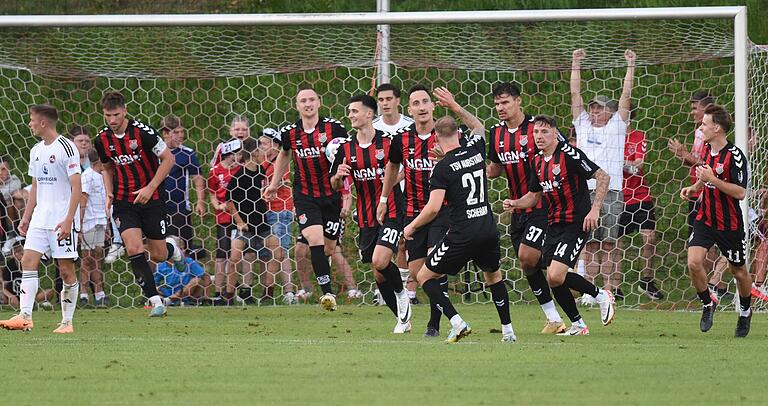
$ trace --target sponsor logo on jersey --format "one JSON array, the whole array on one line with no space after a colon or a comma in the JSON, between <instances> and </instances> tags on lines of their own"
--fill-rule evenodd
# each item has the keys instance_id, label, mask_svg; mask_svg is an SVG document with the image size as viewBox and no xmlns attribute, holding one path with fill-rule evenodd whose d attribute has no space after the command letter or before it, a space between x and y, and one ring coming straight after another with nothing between
<instances>
[{"instance_id":1,"label":"sponsor logo on jersey","mask_svg":"<svg viewBox=\"0 0 768 406\"><path fill-rule=\"evenodd\" d=\"M317 147L307 147L309 148L304 148L296 149L295 151L297 156L303 159L314 158L319 157L321 154L321 149Z\"/></svg>"},{"instance_id":2,"label":"sponsor logo on jersey","mask_svg":"<svg viewBox=\"0 0 768 406\"><path fill-rule=\"evenodd\" d=\"M550 192L555 189L557 189L560 185L561 184L557 181L548 181L550 180L539 182L543 190L543 192Z\"/></svg>"},{"instance_id":3,"label":"sponsor logo on jersey","mask_svg":"<svg viewBox=\"0 0 768 406\"><path fill-rule=\"evenodd\" d=\"M409 168L416 170L427 170L431 171L434 167L434 163L428 159L424 158L410 158L405 161Z\"/></svg>"},{"instance_id":4,"label":"sponsor logo on jersey","mask_svg":"<svg viewBox=\"0 0 768 406\"><path fill-rule=\"evenodd\" d=\"M507 152L503 152L498 154L499 158L501 162L507 164L512 163L516 163L522 160L526 159L526 151L509 151Z\"/></svg>"},{"instance_id":5,"label":"sponsor logo on jersey","mask_svg":"<svg viewBox=\"0 0 768 406\"><path fill-rule=\"evenodd\" d=\"M72 169L77 167L79 165L76 163L72 163L68 165L68 169Z\"/></svg>"},{"instance_id":6,"label":"sponsor logo on jersey","mask_svg":"<svg viewBox=\"0 0 768 406\"><path fill-rule=\"evenodd\" d=\"M137 154L127 155L128 154L123 154L121 155L117 155L112 157L113 160L116 164L121 165L127 165L132 163L141 161L141 156Z\"/></svg>"},{"instance_id":7,"label":"sponsor logo on jersey","mask_svg":"<svg viewBox=\"0 0 768 406\"><path fill-rule=\"evenodd\" d=\"M368 181L376 179L378 174L378 170L374 168L362 168L353 170L353 175L355 180L362 181Z\"/></svg>"}]
</instances>

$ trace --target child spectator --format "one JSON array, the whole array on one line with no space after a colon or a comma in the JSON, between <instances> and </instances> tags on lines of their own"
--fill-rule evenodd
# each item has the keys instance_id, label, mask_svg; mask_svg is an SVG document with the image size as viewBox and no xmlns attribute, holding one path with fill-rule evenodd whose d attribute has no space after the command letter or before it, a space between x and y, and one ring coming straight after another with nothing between
<instances>
[{"instance_id":1,"label":"child spectator","mask_svg":"<svg viewBox=\"0 0 768 406\"><path fill-rule=\"evenodd\" d=\"M4 301L11 306L18 309L20 305L19 299L22 275L21 266L21 260L23 256L25 237L19 236L12 239L12 256L6 259L6 264L2 271L0 281ZM54 289L40 289L36 295L35 300L38 304L39 308L47 310L53 309L53 305L49 302L54 298Z\"/></svg>"},{"instance_id":2,"label":"child spectator","mask_svg":"<svg viewBox=\"0 0 768 406\"><path fill-rule=\"evenodd\" d=\"M203 267L193 259L184 254L184 259L175 265L172 261L168 261L158 264L154 277L158 290L163 297L166 305L178 305L182 303L196 302L200 299L207 297L207 289L211 284L210 276L205 271ZM182 239L172 236L181 250L185 251L186 247Z\"/></svg>"}]
</instances>

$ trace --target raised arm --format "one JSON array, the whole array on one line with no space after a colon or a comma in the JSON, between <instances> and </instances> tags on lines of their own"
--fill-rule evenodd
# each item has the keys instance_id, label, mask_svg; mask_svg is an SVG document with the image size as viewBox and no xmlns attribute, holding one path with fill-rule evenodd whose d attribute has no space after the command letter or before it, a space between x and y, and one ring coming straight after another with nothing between
<instances>
[{"instance_id":1,"label":"raised arm","mask_svg":"<svg viewBox=\"0 0 768 406\"><path fill-rule=\"evenodd\" d=\"M584 104L581 92L581 63L586 56L586 51L583 49L577 49L573 51L570 84L572 120L576 120L584 109Z\"/></svg>"},{"instance_id":2,"label":"raised arm","mask_svg":"<svg viewBox=\"0 0 768 406\"><path fill-rule=\"evenodd\" d=\"M627 68L623 84L622 92L618 104L618 112L621 118L625 122L629 122L631 106L631 94L633 86L635 69L636 55L633 50L625 50L624 56L627 63Z\"/></svg>"},{"instance_id":3,"label":"raised arm","mask_svg":"<svg viewBox=\"0 0 768 406\"><path fill-rule=\"evenodd\" d=\"M463 124L470 128L472 134L484 134L484 126L480 120L457 103L452 93L446 87L439 87L434 90L434 95L439 100L437 104L447 108L457 115Z\"/></svg>"}]
</instances>

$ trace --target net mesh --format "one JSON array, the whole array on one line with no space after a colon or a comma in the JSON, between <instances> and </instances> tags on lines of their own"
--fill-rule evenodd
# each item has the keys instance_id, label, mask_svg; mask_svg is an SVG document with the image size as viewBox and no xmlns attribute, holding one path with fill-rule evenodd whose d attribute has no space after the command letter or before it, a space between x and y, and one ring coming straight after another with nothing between
<instances>
[{"instance_id":1,"label":"net mesh","mask_svg":"<svg viewBox=\"0 0 768 406\"><path fill-rule=\"evenodd\" d=\"M98 101L105 89L117 89L127 97L129 114L157 128L164 115L178 115L186 132L185 145L195 150L206 178L215 146L229 138L229 124L235 114L250 117L252 137L265 127L276 128L297 120L294 99L299 83L312 83L323 99L321 114L344 120L346 102L352 94L369 91L375 74L377 39L376 26L353 26L248 27L34 28L0 30L0 95L0 137L12 174L28 185L26 173L28 153L35 140L27 127L27 105L49 101L61 110L60 132L76 123L87 126L93 136L104 124ZM648 151L644 169L656 206L655 279L665 297L654 301L639 292L639 280L646 266L641 254L642 238L638 235L623 238L621 246L622 288L625 307L676 308L688 306L694 293L686 274L687 203L679 199L679 190L688 183L688 170L667 148L667 139L676 138L691 148L694 126L689 116L691 92L705 88L732 112L733 108L734 75L732 22L716 20L686 21L682 20L502 24L404 25L391 27L392 83L404 89L416 83L450 88L459 102L489 126L497 122L491 95L492 86L499 81L516 81L523 90L523 110L528 114L553 114L560 123L570 123L570 97L568 87L572 50L583 47L589 52L582 71L584 100L602 93L618 100L625 68L624 49L634 49L639 58L632 98L637 113L630 126L646 133ZM761 216L764 197L764 144L767 50L752 46L750 60L750 125L753 135L751 204ZM341 250L350 272L338 274L339 263L334 262L335 290L358 290L364 296L347 299L353 302L371 303L375 285L371 271L358 260L356 243L357 227L349 217ZM103 266L105 290L112 306L137 306L144 301L124 258ZM534 301L507 237L502 238L502 268L513 291L511 297L517 303ZM282 292L310 287L311 266L290 248L290 282L276 277L274 299L261 300L262 304L280 303ZM196 241L210 254L199 261L212 276L216 234L212 208L207 203L207 215L192 217ZM478 271L471 267L450 283L467 304L491 300ZM501 213L501 199L507 196L505 179L492 180L490 196L496 213ZM260 299L270 279L254 278L252 296ZM54 285L54 268L48 265L43 286ZM506 236L509 218L500 214L500 231ZM736 290L728 277L724 277L731 293ZM290 229L294 239L298 230L294 223ZM23 202L13 201L22 211Z\"/></svg>"}]
</instances>

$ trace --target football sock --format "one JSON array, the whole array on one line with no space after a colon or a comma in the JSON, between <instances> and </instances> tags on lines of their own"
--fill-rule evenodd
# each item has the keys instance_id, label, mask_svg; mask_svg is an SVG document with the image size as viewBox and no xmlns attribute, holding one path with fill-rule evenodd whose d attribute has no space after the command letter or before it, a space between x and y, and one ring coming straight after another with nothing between
<instances>
[{"instance_id":1,"label":"football sock","mask_svg":"<svg viewBox=\"0 0 768 406\"><path fill-rule=\"evenodd\" d=\"M64 282L62 291L60 293L60 300L62 316L62 322L72 321L76 306L80 287L79 282L75 281L73 284L69 285Z\"/></svg>"},{"instance_id":2,"label":"football sock","mask_svg":"<svg viewBox=\"0 0 768 406\"><path fill-rule=\"evenodd\" d=\"M88 293L84 292L83 293L79 293L81 294L79 295L81 299L85 299L86 301L90 298L89 297Z\"/></svg>"},{"instance_id":3,"label":"football sock","mask_svg":"<svg viewBox=\"0 0 768 406\"><path fill-rule=\"evenodd\" d=\"M328 258L325 254L323 245L319 245L310 247L312 265L317 281L321 288L324 294L332 294L331 280L330 275L330 265L328 261Z\"/></svg>"},{"instance_id":4,"label":"football sock","mask_svg":"<svg viewBox=\"0 0 768 406\"><path fill-rule=\"evenodd\" d=\"M145 297L150 298L157 295L157 289L155 283L153 274L147 261L146 255L143 252L129 257L131 267L137 282L141 287Z\"/></svg>"},{"instance_id":5,"label":"football sock","mask_svg":"<svg viewBox=\"0 0 768 406\"><path fill-rule=\"evenodd\" d=\"M502 325L502 334L514 334L514 332L511 323L510 324Z\"/></svg>"},{"instance_id":6,"label":"football sock","mask_svg":"<svg viewBox=\"0 0 768 406\"><path fill-rule=\"evenodd\" d=\"M398 268L393 262L389 262L388 266L384 269L379 271L385 277L387 282L391 287L396 294L403 291L403 285L400 273Z\"/></svg>"},{"instance_id":7,"label":"football sock","mask_svg":"<svg viewBox=\"0 0 768 406\"><path fill-rule=\"evenodd\" d=\"M442 312L439 306L439 303L432 300L430 295L430 318L427 324L428 328L430 326L434 328L439 331L440 325L440 319L442 314L444 314L444 308ZM444 291L447 298L447 291L448 279L447 274L434 281L437 281L443 293Z\"/></svg>"},{"instance_id":8,"label":"football sock","mask_svg":"<svg viewBox=\"0 0 768 406\"><path fill-rule=\"evenodd\" d=\"M105 292L103 291L99 291L101 292L95 292L94 295L95 300L101 300L105 298L106 296Z\"/></svg>"},{"instance_id":9,"label":"football sock","mask_svg":"<svg viewBox=\"0 0 768 406\"><path fill-rule=\"evenodd\" d=\"M549 302L541 305L541 307L546 316L548 321L559 322L563 321L557 309L553 300L550 300ZM549 289L549 287L546 288Z\"/></svg>"},{"instance_id":10,"label":"football sock","mask_svg":"<svg viewBox=\"0 0 768 406\"><path fill-rule=\"evenodd\" d=\"M171 261L174 254L174 250L175 250L174 246L170 243L166 242L166 245L168 256L166 260L169 261Z\"/></svg>"},{"instance_id":11,"label":"football sock","mask_svg":"<svg viewBox=\"0 0 768 406\"><path fill-rule=\"evenodd\" d=\"M741 296L739 297L740 307L740 316L745 317L749 316L751 313L751 299L752 301L751 295L745 297Z\"/></svg>"},{"instance_id":12,"label":"football sock","mask_svg":"<svg viewBox=\"0 0 768 406\"><path fill-rule=\"evenodd\" d=\"M392 288L389 280L380 283L376 282L380 293L386 304L393 313L397 316L397 300L395 296L395 293Z\"/></svg>"},{"instance_id":13,"label":"football sock","mask_svg":"<svg viewBox=\"0 0 768 406\"><path fill-rule=\"evenodd\" d=\"M20 313L31 316L33 307L34 306L36 294L39 286L38 270L22 270L22 276L20 286Z\"/></svg>"},{"instance_id":14,"label":"football sock","mask_svg":"<svg viewBox=\"0 0 768 406\"><path fill-rule=\"evenodd\" d=\"M525 275L531 289L540 305L544 305L544 304L552 301L552 297L544 274L541 270L537 270L529 275Z\"/></svg>"},{"instance_id":15,"label":"football sock","mask_svg":"<svg viewBox=\"0 0 768 406\"><path fill-rule=\"evenodd\" d=\"M504 281L502 280L490 286L493 301L495 305L501 324L506 325L511 324L511 320L509 308L509 295Z\"/></svg>"},{"instance_id":16,"label":"football sock","mask_svg":"<svg viewBox=\"0 0 768 406\"><path fill-rule=\"evenodd\" d=\"M709 306L712 302L711 294L709 290L707 289L706 289L700 292L696 292L701 301L704 306Z\"/></svg>"},{"instance_id":17,"label":"football sock","mask_svg":"<svg viewBox=\"0 0 768 406\"><path fill-rule=\"evenodd\" d=\"M460 315L458 313L450 318L450 322L453 327L456 328L460 327L463 322L464 322Z\"/></svg>"},{"instance_id":18,"label":"football sock","mask_svg":"<svg viewBox=\"0 0 768 406\"><path fill-rule=\"evenodd\" d=\"M570 321L575 323L577 321L581 319L581 318L574 299L568 286L565 283L559 286L550 288L556 300L566 314Z\"/></svg>"},{"instance_id":19,"label":"football sock","mask_svg":"<svg viewBox=\"0 0 768 406\"><path fill-rule=\"evenodd\" d=\"M451 303L447 295L443 293L440 281L436 279L430 279L423 284L423 288L425 292L429 297L431 306L442 312L446 317L450 319L457 315L457 312ZM427 325L439 329L439 324L436 325L432 324Z\"/></svg>"},{"instance_id":20,"label":"football sock","mask_svg":"<svg viewBox=\"0 0 768 406\"><path fill-rule=\"evenodd\" d=\"M407 290L407 294L410 300L416 297L416 293L415 291Z\"/></svg>"},{"instance_id":21,"label":"football sock","mask_svg":"<svg viewBox=\"0 0 768 406\"><path fill-rule=\"evenodd\" d=\"M579 292L584 294L588 294L596 298L599 293L599 289L593 284L588 281L582 276L572 272L567 272L564 285Z\"/></svg>"},{"instance_id":22,"label":"football sock","mask_svg":"<svg viewBox=\"0 0 768 406\"><path fill-rule=\"evenodd\" d=\"M159 306L163 304L162 299L159 295L156 294L150 297L149 296L149 301L152 306L155 307Z\"/></svg>"}]
</instances>

